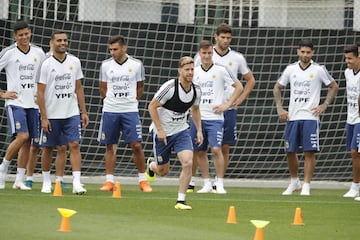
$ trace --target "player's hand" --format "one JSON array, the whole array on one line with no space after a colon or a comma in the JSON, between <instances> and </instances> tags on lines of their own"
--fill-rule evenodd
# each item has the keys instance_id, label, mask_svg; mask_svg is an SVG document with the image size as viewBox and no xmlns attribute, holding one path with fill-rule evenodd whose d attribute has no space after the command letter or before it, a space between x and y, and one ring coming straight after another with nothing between
<instances>
[{"instance_id":1,"label":"player's hand","mask_svg":"<svg viewBox=\"0 0 360 240\"><path fill-rule=\"evenodd\" d=\"M85 128L88 126L89 122L89 118L87 113L82 113L81 116L82 123L82 127Z\"/></svg>"},{"instance_id":2,"label":"player's hand","mask_svg":"<svg viewBox=\"0 0 360 240\"><path fill-rule=\"evenodd\" d=\"M18 98L17 92L13 91L7 91L3 93L2 96L3 99L9 99L13 100Z\"/></svg>"},{"instance_id":3,"label":"player's hand","mask_svg":"<svg viewBox=\"0 0 360 240\"><path fill-rule=\"evenodd\" d=\"M158 129L157 136L158 140L164 142L165 145L167 145L167 139L166 134L163 129Z\"/></svg>"},{"instance_id":4,"label":"player's hand","mask_svg":"<svg viewBox=\"0 0 360 240\"><path fill-rule=\"evenodd\" d=\"M203 136L202 131L198 131L197 134L196 142L198 145L199 146L203 144Z\"/></svg>"},{"instance_id":5,"label":"player's hand","mask_svg":"<svg viewBox=\"0 0 360 240\"><path fill-rule=\"evenodd\" d=\"M280 122L286 122L288 119L288 112L283 109L279 110L278 109L278 114Z\"/></svg>"},{"instance_id":6,"label":"player's hand","mask_svg":"<svg viewBox=\"0 0 360 240\"><path fill-rule=\"evenodd\" d=\"M226 104L222 104L217 106L216 105L213 109L213 112L216 114L220 114L227 110L229 108Z\"/></svg>"},{"instance_id":7,"label":"player's hand","mask_svg":"<svg viewBox=\"0 0 360 240\"><path fill-rule=\"evenodd\" d=\"M316 107L310 110L314 111L313 112L314 117L315 116L319 116L323 113L324 113L327 107L327 105L326 104L323 104L319 105Z\"/></svg>"},{"instance_id":8,"label":"player's hand","mask_svg":"<svg viewBox=\"0 0 360 240\"><path fill-rule=\"evenodd\" d=\"M51 131L51 125L49 120L47 119L42 119L41 121L41 125L44 132L46 133L50 133Z\"/></svg>"}]
</instances>

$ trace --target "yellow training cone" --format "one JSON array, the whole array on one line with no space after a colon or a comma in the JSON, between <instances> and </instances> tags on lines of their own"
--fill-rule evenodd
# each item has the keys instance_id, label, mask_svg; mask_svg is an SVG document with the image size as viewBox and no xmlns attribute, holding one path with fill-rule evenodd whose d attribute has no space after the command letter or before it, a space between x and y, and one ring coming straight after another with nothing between
<instances>
[{"instance_id":1,"label":"yellow training cone","mask_svg":"<svg viewBox=\"0 0 360 240\"><path fill-rule=\"evenodd\" d=\"M74 210L69 209L61 208L56 209L58 210L62 217L60 228L59 227L58 231L66 232L70 232L71 231L70 226L70 217L74 215L77 212Z\"/></svg>"},{"instance_id":2,"label":"yellow training cone","mask_svg":"<svg viewBox=\"0 0 360 240\"><path fill-rule=\"evenodd\" d=\"M256 231L254 236L254 240L264 240L264 237L263 228L270 223L270 221L256 220L251 220L250 222L256 227Z\"/></svg>"}]
</instances>

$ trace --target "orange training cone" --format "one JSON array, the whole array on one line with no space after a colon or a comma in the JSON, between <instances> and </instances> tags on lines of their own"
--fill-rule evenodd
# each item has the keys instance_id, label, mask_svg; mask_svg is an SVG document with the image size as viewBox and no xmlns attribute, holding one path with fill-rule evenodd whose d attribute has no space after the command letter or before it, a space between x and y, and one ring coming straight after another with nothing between
<instances>
[{"instance_id":1,"label":"orange training cone","mask_svg":"<svg viewBox=\"0 0 360 240\"><path fill-rule=\"evenodd\" d=\"M296 208L296 209L294 217L293 225L304 225L302 217L301 208Z\"/></svg>"},{"instance_id":2,"label":"orange training cone","mask_svg":"<svg viewBox=\"0 0 360 240\"><path fill-rule=\"evenodd\" d=\"M62 217L60 228L59 227L58 231L66 232L70 232L71 231L70 226L70 217L76 213L76 211L74 210L62 208L58 208L57 210L58 210Z\"/></svg>"},{"instance_id":3,"label":"orange training cone","mask_svg":"<svg viewBox=\"0 0 360 240\"><path fill-rule=\"evenodd\" d=\"M256 220L251 220L251 223L256 227L256 231L254 237L254 239L252 240L264 240L264 230L263 232L264 227L270 223L270 221Z\"/></svg>"},{"instance_id":4,"label":"orange training cone","mask_svg":"<svg viewBox=\"0 0 360 240\"><path fill-rule=\"evenodd\" d=\"M256 228L255 234L254 236L254 240L264 240L264 233L263 228Z\"/></svg>"},{"instance_id":5,"label":"orange training cone","mask_svg":"<svg viewBox=\"0 0 360 240\"><path fill-rule=\"evenodd\" d=\"M55 188L53 194L53 196L63 196L62 193L61 181L60 180L56 180Z\"/></svg>"},{"instance_id":6,"label":"orange training cone","mask_svg":"<svg viewBox=\"0 0 360 240\"><path fill-rule=\"evenodd\" d=\"M116 182L115 185L112 196L114 198L121 198L121 189L120 182Z\"/></svg>"},{"instance_id":7,"label":"orange training cone","mask_svg":"<svg viewBox=\"0 0 360 240\"><path fill-rule=\"evenodd\" d=\"M235 224L237 223L236 216L235 208L234 206L230 206L229 208L227 220L227 223L231 223Z\"/></svg>"}]
</instances>

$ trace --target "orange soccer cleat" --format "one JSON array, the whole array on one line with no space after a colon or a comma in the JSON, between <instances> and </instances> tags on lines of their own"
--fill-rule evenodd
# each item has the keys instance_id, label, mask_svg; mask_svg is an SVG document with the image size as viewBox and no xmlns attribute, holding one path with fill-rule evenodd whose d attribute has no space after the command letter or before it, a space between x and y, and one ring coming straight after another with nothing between
<instances>
[{"instance_id":1,"label":"orange soccer cleat","mask_svg":"<svg viewBox=\"0 0 360 240\"><path fill-rule=\"evenodd\" d=\"M103 183L105 184L99 189L102 191L113 191L114 187L114 183L112 182L106 181L108 182Z\"/></svg>"},{"instance_id":2,"label":"orange soccer cleat","mask_svg":"<svg viewBox=\"0 0 360 240\"><path fill-rule=\"evenodd\" d=\"M142 180L144 181L140 181L140 183L139 183L141 191L146 192L151 192L153 191L148 181L146 180Z\"/></svg>"}]
</instances>

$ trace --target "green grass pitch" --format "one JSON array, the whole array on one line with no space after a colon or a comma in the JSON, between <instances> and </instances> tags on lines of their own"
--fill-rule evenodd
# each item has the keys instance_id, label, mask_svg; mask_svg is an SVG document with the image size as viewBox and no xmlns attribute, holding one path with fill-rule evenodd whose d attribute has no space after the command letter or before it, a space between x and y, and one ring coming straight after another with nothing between
<instances>
[{"instance_id":1,"label":"green grass pitch","mask_svg":"<svg viewBox=\"0 0 360 240\"><path fill-rule=\"evenodd\" d=\"M187 201L194 209L186 211L173 209L177 195L177 186L153 186L154 192L150 193L142 193L136 185L121 185L122 198L112 198L112 193L98 191L99 185L86 185L88 193L82 196L73 195L70 190L63 191L63 196L59 197L40 193L41 184L36 182L33 191L23 191L11 189L11 183L7 182L7 188L0 191L0 239L22 240L27 239L42 240L57 239L96 240L100 239L147 240L236 240L253 240L256 229L249 220L265 220L271 223L264 228L264 240L271 240L339 240L358 239L358 226L360 219L360 202L341 197L346 190L334 190L312 189L312 195L308 197L301 196L297 193L291 196L280 196L283 189L255 188L227 188L228 194L224 195L191 193L187 195ZM71 232L58 232L62 218L56 208L69 208L78 212L70 218ZM296 226L292 225L296 208L301 208L304 226ZM228 212L230 205L235 207L237 223L233 224L226 223Z\"/></svg>"}]
</instances>

